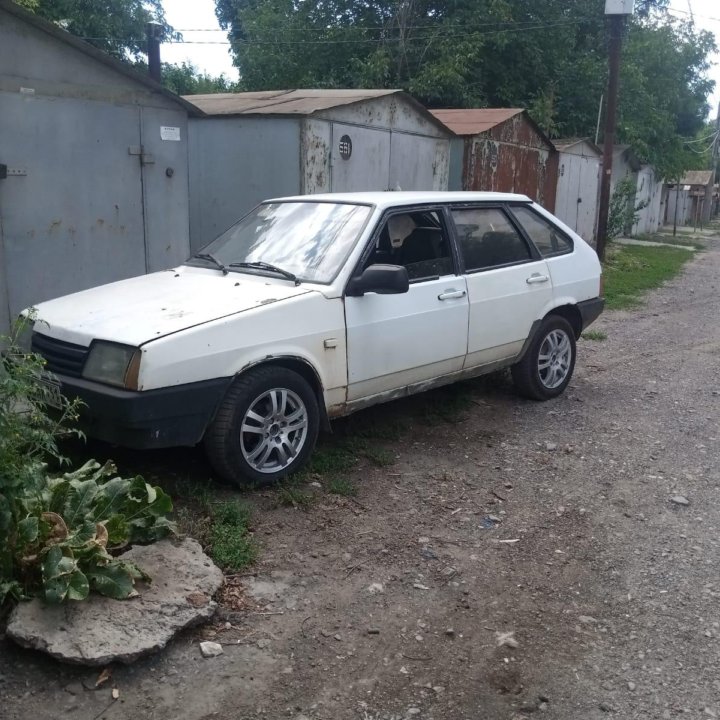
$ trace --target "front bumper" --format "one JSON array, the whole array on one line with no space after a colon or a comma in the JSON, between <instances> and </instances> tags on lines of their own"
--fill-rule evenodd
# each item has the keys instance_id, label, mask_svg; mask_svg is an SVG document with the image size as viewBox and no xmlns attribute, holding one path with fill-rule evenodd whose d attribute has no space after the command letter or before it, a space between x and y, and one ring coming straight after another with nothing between
<instances>
[{"instance_id":1,"label":"front bumper","mask_svg":"<svg viewBox=\"0 0 720 720\"><path fill-rule=\"evenodd\" d=\"M578 302L577 307L580 313L582 320L582 330L586 329L589 325L597 319L604 309L605 299L600 297Z\"/></svg>"},{"instance_id":2,"label":"front bumper","mask_svg":"<svg viewBox=\"0 0 720 720\"><path fill-rule=\"evenodd\" d=\"M62 393L69 399L79 398L84 404L80 411L79 427L87 436L123 446L138 449L164 448L178 446L193 446L201 440L208 425L214 416L217 407L233 378L222 378L152 390L136 392L108 386L92 381L55 374L56 378L60 381Z\"/></svg>"}]
</instances>

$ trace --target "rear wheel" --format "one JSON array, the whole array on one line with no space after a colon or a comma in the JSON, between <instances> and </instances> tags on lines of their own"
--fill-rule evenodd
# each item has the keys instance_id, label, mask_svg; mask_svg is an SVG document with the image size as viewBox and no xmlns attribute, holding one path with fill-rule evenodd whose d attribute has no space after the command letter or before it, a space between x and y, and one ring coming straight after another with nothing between
<instances>
[{"instance_id":1,"label":"rear wheel","mask_svg":"<svg viewBox=\"0 0 720 720\"><path fill-rule=\"evenodd\" d=\"M562 393L569 383L573 373L576 357L576 344L573 328L565 318L555 315L550 315L544 319L523 359L512 367L512 378L519 392L526 397L537 400L546 400L556 397Z\"/></svg>"},{"instance_id":2,"label":"rear wheel","mask_svg":"<svg viewBox=\"0 0 720 720\"><path fill-rule=\"evenodd\" d=\"M253 369L238 378L229 389L213 421L205 434L204 443L209 460L219 475L226 480L242 485L250 483L268 484L296 471L306 463L315 445L319 430L319 409L314 391L305 379L293 371L280 367L270 366Z\"/></svg>"}]
</instances>

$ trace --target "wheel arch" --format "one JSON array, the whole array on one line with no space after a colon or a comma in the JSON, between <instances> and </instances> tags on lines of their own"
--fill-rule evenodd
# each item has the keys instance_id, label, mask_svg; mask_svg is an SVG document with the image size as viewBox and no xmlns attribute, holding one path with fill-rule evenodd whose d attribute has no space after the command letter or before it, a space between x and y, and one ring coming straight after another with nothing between
<instances>
[{"instance_id":1,"label":"wheel arch","mask_svg":"<svg viewBox=\"0 0 720 720\"><path fill-rule=\"evenodd\" d=\"M580 337L583 327L583 322L581 314L577 307L573 304L568 303L553 308L547 313L545 317L554 315L562 317L568 321L573 329L576 341Z\"/></svg>"},{"instance_id":2,"label":"wheel arch","mask_svg":"<svg viewBox=\"0 0 720 720\"><path fill-rule=\"evenodd\" d=\"M318 372L311 362L301 356L287 355L269 356L252 362L245 366L234 376L233 380L243 375L249 371L261 367L281 367L294 372L301 376L312 388L316 396L321 416L321 425L324 431L330 431L330 424L324 397L324 387Z\"/></svg>"}]
</instances>

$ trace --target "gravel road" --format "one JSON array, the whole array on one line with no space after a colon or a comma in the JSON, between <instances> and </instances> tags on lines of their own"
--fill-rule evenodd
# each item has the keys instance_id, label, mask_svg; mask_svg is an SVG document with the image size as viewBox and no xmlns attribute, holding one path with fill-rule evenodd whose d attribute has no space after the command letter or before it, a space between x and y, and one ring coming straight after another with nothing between
<instances>
[{"instance_id":1,"label":"gravel road","mask_svg":"<svg viewBox=\"0 0 720 720\"><path fill-rule=\"evenodd\" d=\"M186 633L157 657L113 670L112 682L91 691L97 673L63 666L0 639L0 717L9 720L154 718L174 720L288 718L311 720L474 720L517 719L535 715L561 720L703 718L720 717L720 466L720 238L715 238L673 282L650 294L640 310L606 313L595 326L609 337L603 342L581 340L575 378L565 396L546 404L519 400L504 374L464 385L472 402L432 423L424 415L430 401L435 409L457 397L444 390L367 412L360 421L381 428L394 418L405 425L400 438L379 442L395 454L394 464L378 468L365 458L351 474L360 491L356 498L343 498L312 487L316 500L305 510L277 506L275 492L251 492L261 556L253 575L242 578L248 609L224 613L214 627ZM225 643L222 656L202 659L197 642L206 636Z\"/></svg>"}]
</instances>

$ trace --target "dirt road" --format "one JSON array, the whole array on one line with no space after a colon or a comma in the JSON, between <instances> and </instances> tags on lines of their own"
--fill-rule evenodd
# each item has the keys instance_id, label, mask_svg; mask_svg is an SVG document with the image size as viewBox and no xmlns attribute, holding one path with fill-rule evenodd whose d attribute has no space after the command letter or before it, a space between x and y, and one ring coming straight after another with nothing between
<instances>
[{"instance_id":1,"label":"dirt road","mask_svg":"<svg viewBox=\"0 0 720 720\"><path fill-rule=\"evenodd\" d=\"M472 402L458 405L456 393L438 391L429 399L412 399L366 414L360 421L377 429L401 427L400 438L376 441L397 456L393 464L381 468L364 459L351 474L360 491L356 499L337 497L315 487L316 500L306 510L277 506L274 492L252 492L248 498L257 505L255 531L262 549L255 576L243 579L257 607L225 615L210 633L225 644L223 656L203 660L196 645L203 632L188 632L158 657L114 670L113 681L121 696L113 704L109 688L86 690L98 673L62 666L0 640L0 717L10 720L151 718L180 720L282 718L325 720L361 719L486 720L522 718L535 714L560 720L695 718L720 718L720 239L715 239L668 286L650 294L643 309L606 314L596 325L609 336L605 342L581 341L575 379L564 397L542 405L518 399L504 375L464 386ZM428 402L442 413L427 417Z\"/></svg>"}]
</instances>

